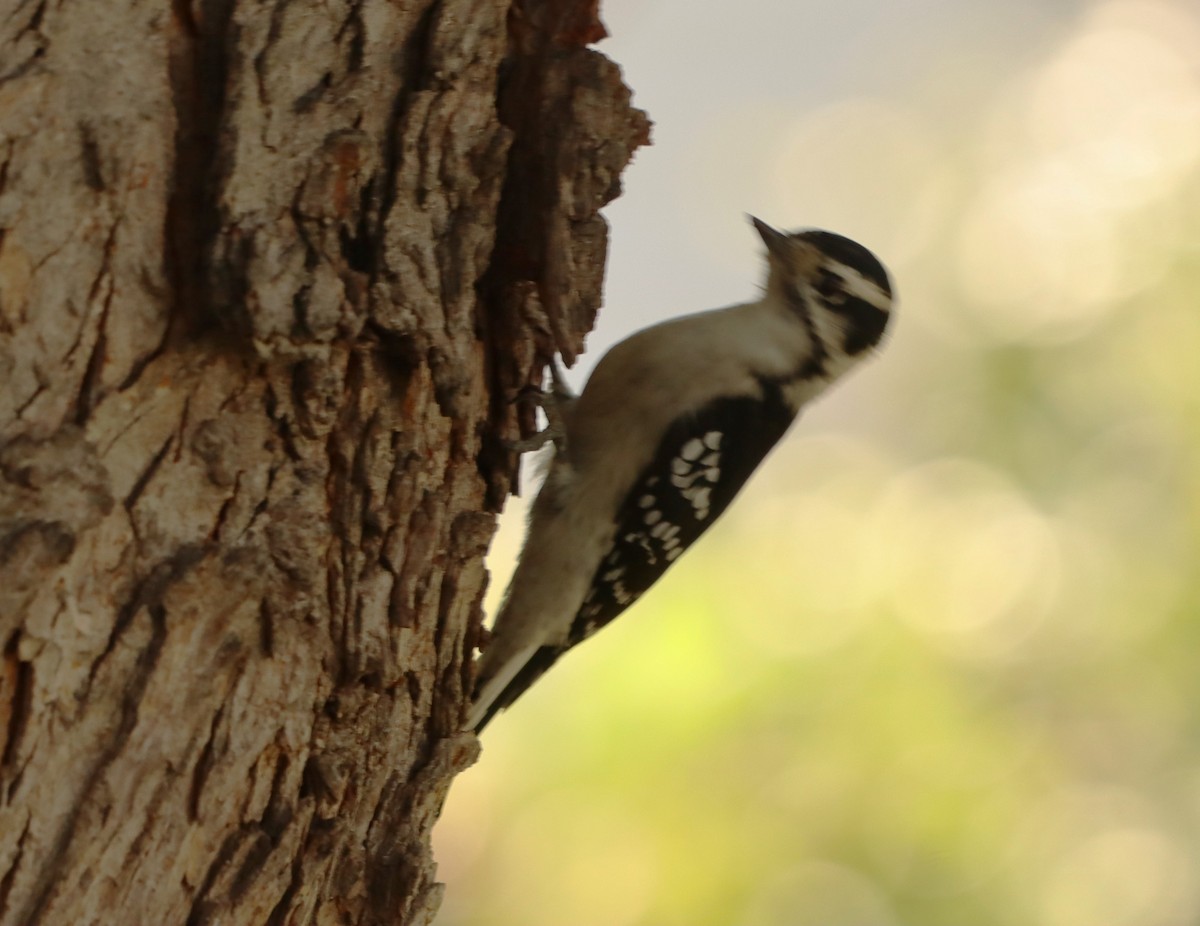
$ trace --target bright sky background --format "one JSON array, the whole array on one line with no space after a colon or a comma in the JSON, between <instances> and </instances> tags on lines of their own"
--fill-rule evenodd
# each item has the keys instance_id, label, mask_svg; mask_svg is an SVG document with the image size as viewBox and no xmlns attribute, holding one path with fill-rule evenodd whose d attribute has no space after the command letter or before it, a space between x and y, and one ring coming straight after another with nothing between
<instances>
[{"instance_id":1,"label":"bright sky background","mask_svg":"<svg viewBox=\"0 0 1200 926\"><path fill-rule=\"evenodd\" d=\"M613 36L598 47L617 62L656 127L625 177L625 195L605 211L613 227L605 306L573 379L576 385L612 342L665 317L753 298L763 265L747 211L781 228L825 227L863 241L890 267L901 303L883 352L806 413L730 512L636 607L562 663L485 733L483 759L455 784L434 841L448 891L441 926L1189 926L1200 921L1200 465L1200 6L1193 0L761 0L699 5L681 0L608 0L601 13ZM491 611L507 578L523 527L512 505L492 552Z\"/></svg>"}]
</instances>

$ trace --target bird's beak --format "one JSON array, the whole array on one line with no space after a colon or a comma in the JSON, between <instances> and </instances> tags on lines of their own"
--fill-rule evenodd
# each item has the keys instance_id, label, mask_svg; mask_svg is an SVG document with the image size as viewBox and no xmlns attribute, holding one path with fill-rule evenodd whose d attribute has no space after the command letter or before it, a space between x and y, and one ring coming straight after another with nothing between
<instances>
[{"instance_id":1,"label":"bird's beak","mask_svg":"<svg viewBox=\"0 0 1200 926\"><path fill-rule=\"evenodd\" d=\"M748 216L770 253L778 258L783 259L787 253L789 236L775 229L756 217Z\"/></svg>"}]
</instances>

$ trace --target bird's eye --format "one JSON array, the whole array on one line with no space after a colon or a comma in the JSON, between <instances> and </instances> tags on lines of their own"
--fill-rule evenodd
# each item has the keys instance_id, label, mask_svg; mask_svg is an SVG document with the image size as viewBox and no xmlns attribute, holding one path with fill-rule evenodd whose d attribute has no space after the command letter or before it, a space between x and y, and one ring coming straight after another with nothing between
<instances>
[{"instance_id":1,"label":"bird's eye","mask_svg":"<svg viewBox=\"0 0 1200 926\"><path fill-rule=\"evenodd\" d=\"M833 304L838 304L845 301L846 295L844 288L845 281L841 276L830 270L821 270L814 287L817 293L827 302Z\"/></svg>"}]
</instances>

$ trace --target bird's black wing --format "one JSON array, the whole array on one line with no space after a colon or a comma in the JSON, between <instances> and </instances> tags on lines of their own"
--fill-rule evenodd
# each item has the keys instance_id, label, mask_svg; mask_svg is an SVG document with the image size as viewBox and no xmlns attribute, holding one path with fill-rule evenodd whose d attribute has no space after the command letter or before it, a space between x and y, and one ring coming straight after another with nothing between
<instances>
[{"instance_id":1,"label":"bird's black wing","mask_svg":"<svg viewBox=\"0 0 1200 926\"><path fill-rule=\"evenodd\" d=\"M777 385L765 382L763 395L719 399L674 423L666 433L652 462L641 474L619 512L618 527L609 550L602 559L570 631L569 644L574 646L608 623L646 592L676 559L698 539L726 509L761 462L787 430L795 416L784 401Z\"/></svg>"}]
</instances>

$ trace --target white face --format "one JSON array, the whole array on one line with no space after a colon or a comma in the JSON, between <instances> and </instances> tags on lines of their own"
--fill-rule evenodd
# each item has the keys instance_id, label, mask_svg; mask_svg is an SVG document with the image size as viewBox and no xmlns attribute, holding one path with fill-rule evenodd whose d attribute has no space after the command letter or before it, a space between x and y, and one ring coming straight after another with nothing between
<instances>
[{"instance_id":1,"label":"white face","mask_svg":"<svg viewBox=\"0 0 1200 926\"><path fill-rule=\"evenodd\" d=\"M822 256L815 276L807 279L815 323L824 343L832 350L838 347L849 356L856 357L879 343L889 321L892 302L891 293L850 265Z\"/></svg>"}]
</instances>

